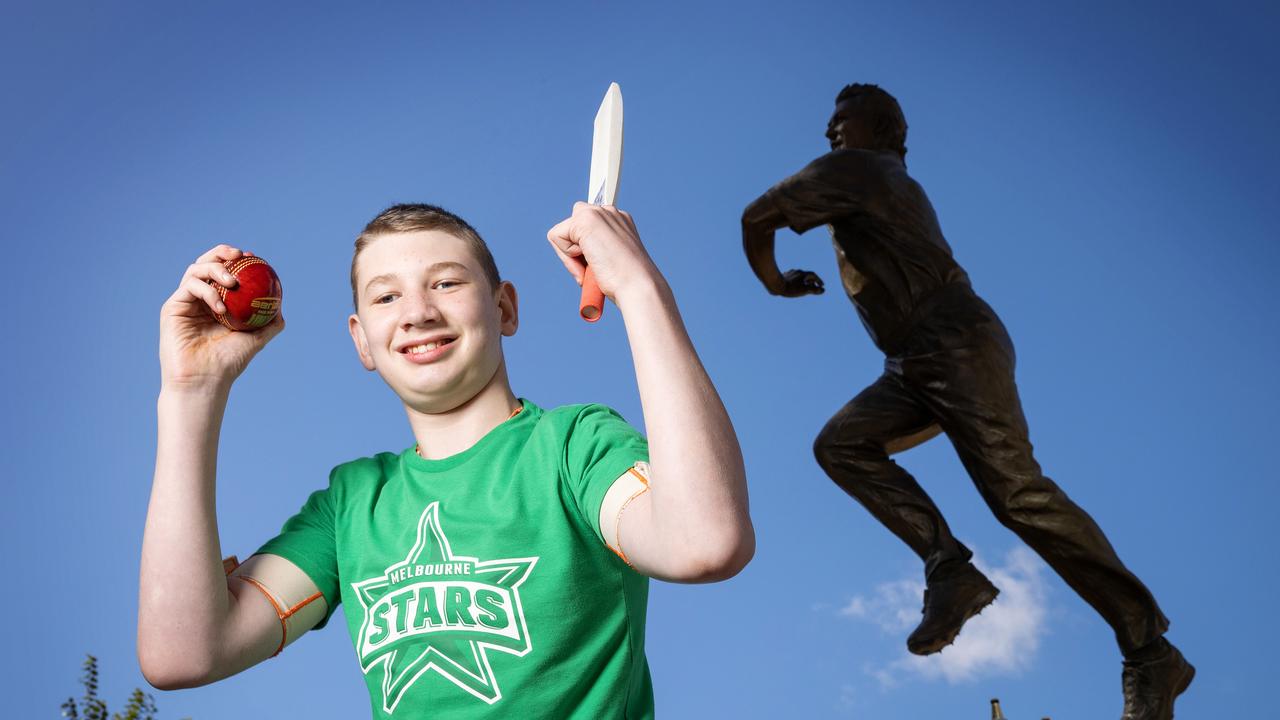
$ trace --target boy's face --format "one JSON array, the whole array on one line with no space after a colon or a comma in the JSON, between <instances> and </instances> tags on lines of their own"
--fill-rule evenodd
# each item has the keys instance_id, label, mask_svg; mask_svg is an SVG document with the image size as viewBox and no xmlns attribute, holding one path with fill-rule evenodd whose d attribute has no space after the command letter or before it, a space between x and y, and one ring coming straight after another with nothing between
<instances>
[{"instance_id":1,"label":"boy's face","mask_svg":"<svg viewBox=\"0 0 1280 720\"><path fill-rule=\"evenodd\" d=\"M364 367L377 371L407 406L424 413L447 412L469 401L496 379L503 362L501 337L515 334L518 324L516 293L509 282L492 289L466 242L446 232L437 230L380 235L362 250L357 265L357 313L349 318L349 329Z\"/></svg>"}]
</instances>

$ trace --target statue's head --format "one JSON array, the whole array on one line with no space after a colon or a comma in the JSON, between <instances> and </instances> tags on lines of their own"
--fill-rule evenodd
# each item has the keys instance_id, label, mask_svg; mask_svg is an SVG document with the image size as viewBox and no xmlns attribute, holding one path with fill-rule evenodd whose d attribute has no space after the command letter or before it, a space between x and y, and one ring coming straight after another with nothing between
<instances>
[{"instance_id":1,"label":"statue's head","mask_svg":"<svg viewBox=\"0 0 1280 720\"><path fill-rule=\"evenodd\" d=\"M835 110L827 126L826 137L830 140L832 149L890 150L905 158L906 151L905 142L907 131L907 122L896 99L886 91L874 84L851 84L844 87L837 96Z\"/></svg>"}]
</instances>

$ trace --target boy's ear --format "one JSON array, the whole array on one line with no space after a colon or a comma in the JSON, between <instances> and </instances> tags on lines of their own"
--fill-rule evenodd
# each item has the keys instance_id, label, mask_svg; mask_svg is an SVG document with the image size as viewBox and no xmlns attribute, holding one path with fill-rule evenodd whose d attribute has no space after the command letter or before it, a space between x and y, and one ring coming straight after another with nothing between
<instances>
[{"instance_id":1,"label":"boy's ear","mask_svg":"<svg viewBox=\"0 0 1280 720\"><path fill-rule=\"evenodd\" d=\"M502 335L509 337L515 335L519 325L518 312L518 296L514 285L508 281L502 281L496 291Z\"/></svg>"},{"instance_id":2,"label":"boy's ear","mask_svg":"<svg viewBox=\"0 0 1280 720\"><path fill-rule=\"evenodd\" d=\"M358 317L355 313L349 317L349 331L361 362L365 369L371 371L375 370L375 365L370 351L368 342Z\"/></svg>"}]
</instances>

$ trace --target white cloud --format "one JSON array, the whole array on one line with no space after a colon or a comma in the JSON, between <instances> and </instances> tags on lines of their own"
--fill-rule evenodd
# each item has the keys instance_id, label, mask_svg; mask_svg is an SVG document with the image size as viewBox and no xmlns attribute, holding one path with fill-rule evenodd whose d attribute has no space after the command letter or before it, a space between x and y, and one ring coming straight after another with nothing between
<instances>
[{"instance_id":1,"label":"white cloud","mask_svg":"<svg viewBox=\"0 0 1280 720\"><path fill-rule=\"evenodd\" d=\"M921 599L924 588L923 581L905 579L899 581L880 584L870 598L859 595L854 597L839 611L840 615L867 620L879 626L884 632L892 634L904 630L911 630L919 620Z\"/></svg>"},{"instance_id":2,"label":"white cloud","mask_svg":"<svg viewBox=\"0 0 1280 720\"><path fill-rule=\"evenodd\" d=\"M901 675L911 673L933 680L941 678L952 684L970 681L989 675L1015 674L1032 663L1046 629L1047 589L1044 579L1045 564L1026 547L1017 547L1006 555L1005 564L999 567L988 566L975 556L975 563L1001 591L996 601L981 614L969 620L955 643L939 654L923 657L912 655L903 650L898 658L887 663L869 666L866 671L885 689L896 685ZM918 622L924 583L913 578L879 584L869 596L855 596L838 611L839 615L873 623L887 634L897 636L903 641Z\"/></svg>"}]
</instances>

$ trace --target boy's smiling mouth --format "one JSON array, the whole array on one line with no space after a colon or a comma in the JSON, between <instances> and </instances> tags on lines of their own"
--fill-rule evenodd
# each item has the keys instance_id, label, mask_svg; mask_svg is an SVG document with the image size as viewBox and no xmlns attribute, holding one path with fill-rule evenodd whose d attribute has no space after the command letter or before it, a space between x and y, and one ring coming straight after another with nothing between
<instances>
[{"instance_id":1,"label":"boy's smiling mouth","mask_svg":"<svg viewBox=\"0 0 1280 720\"><path fill-rule=\"evenodd\" d=\"M439 358L451 348L456 338L452 337L441 337L435 339L420 341L414 341L401 347L398 351L413 363L429 363Z\"/></svg>"}]
</instances>

